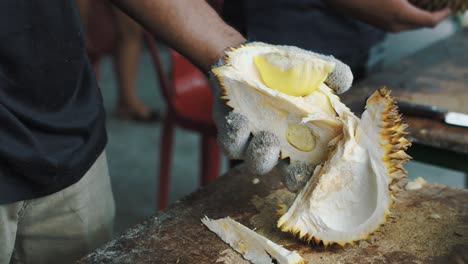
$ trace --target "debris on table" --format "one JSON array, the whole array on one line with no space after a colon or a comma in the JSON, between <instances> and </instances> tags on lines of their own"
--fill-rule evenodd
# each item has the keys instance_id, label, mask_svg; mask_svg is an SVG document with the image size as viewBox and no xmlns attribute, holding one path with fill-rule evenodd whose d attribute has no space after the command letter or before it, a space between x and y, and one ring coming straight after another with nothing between
<instances>
[{"instance_id":1,"label":"debris on table","mask_svg":"<svg viewBox=\"0 0 468 264\"><path fill-rule=\"evenodd\" d=\"M430 217L432 219L439 219L442 217L438 214L431 214Z\"/></svg>"},{"instance_id":2,"label":"debris on table","mask_svg":"<svg viewBox=\"0 0 468 264\"><path fill-rule=\"evenodd\" d=\"M421 177L417 177L417 178L413 180L408 182L405 186L405 189L408 190L417 190L422 188L424 184L428 183Z\"/></svg>"},{"instance_id":3,"label":"debris on table","mask_svg":"<svg viewBox=\"0 0 468 264\"><path fill-rule=\"evenodd\" d=\"M217 234L223 241L227 243L235 250L241 254L246 259L255 264L268 264L272 263L285 264L303 264L304 262L301 256L297 252L288 250L251 230L243 225L235 221L228 217L216 220L212 220L207 217L202 219L203 224L209 228L213 232Z\"/></svg>"}]
</instances>

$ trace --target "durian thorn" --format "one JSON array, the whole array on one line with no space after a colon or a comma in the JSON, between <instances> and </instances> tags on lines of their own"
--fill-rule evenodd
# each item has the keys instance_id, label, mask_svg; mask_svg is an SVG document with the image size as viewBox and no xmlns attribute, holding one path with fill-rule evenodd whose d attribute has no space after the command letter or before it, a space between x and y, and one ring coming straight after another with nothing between
<instances>
[{"instance_id":1,"label":"durian thorn","mask_svg":"<svg viewBox=\"0 0 468 264\"><path fill-rule=\"evenodd\" d=\"M276 212L278 215L284 215L286 211L286 205L284 204L278 204L278 208L279 207Z\"/></svg>"},{"instance_id":2,"label":"durian thorn","mask_svg":"<svg viewBox=\"0 0 468 264\"><path fill-rule=\"evenodd\" d=\"M319 245L321 241L322 240L314 236L313 239L316 244Z\"/></svg>"},{"instance_id":3,"label":"durian thorn","mask_svg":"<svg viewBox=\"0 0 468 264\"><path fill-rule=\"evenodd\" d=\"M411 156L410 156L403 151L404 150L400 150L398 151L393 153L389 155L390 158L398 160L406 160L411 159Z\"/></svg>"},{"instance_id":4,"label":"durian thorn","mask_svg":"<svg viewBox=\"0 0 468 264\"><path fill-rule=\"evenodd\" d=\"M390 95L391 94L391 90L388 89L384 86L380 88L379 87L378 91L381 97L385 97Z\"/></svg>"},{"instance_id":5,"label":"durian thorn","mask_svg":"<svg viewBox=\"0 0 468 264\"><path fill-rule=\"evenodd\" d=\"M388 130L386 131L385 131L381 134L387 135L391 137L399 137L397 138L403 137L409 134L409 132L398 130Z\"/></svg>"},{"instance_id":6,"label":"durian thorn","mask_svg":"<svg viewBox=\"0 0 468 264\"><path fill-rule=\"evenodd\" d=\"M390 167L387 171L387 173L393 178L395 177L399 174L407 174L407 171L403 168L394 168Z\"/></svg>"},{"instance_id":7,"label":"durian thorn","mask_svg":"<svg viewBox=\"0 0 468 264\"><path fill-rule=\"evenodd\" d=\"M298 262L292 264L305 264L305 261L301 258L302 259L298 260Z\"/></svg>"},{"instance_id":8,"label":"durian thorn","mask_svg":"<svg viewBox=\"0 0 468 264\"><path fill-rule=\"evenodd\" d=\"M344 248L345 247L347 243L345 242L339 241L341 242L337 242L335 243Z\"/></svg>"}]
</instances>

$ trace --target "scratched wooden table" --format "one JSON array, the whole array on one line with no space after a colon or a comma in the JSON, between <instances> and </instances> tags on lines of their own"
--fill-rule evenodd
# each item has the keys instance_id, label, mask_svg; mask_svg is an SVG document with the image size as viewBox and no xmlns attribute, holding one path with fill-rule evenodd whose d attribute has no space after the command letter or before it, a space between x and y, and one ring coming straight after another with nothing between
<instances>
[{"instance_id":1,"label":"scratched wooden table","mask_svg":"<svg viewBox=\"0 0 468 264\"><path fill-rule=\"evenodd\" d=\"M255 176L248 174L241 166L232 170L224 177L188 196L168 209L132 228L124 235L84 258L78 263L218 263L248 263L202 225L200 219L206 215L212 218L231 217L291 250L296 250L310 263L458 263L466 263L468 248L468 190L456 189L441 185L426 185L422 190L404 191L396 195L397 199L387 223L368 240L343 248L333 246L326 249L305 244L275 228L277 203L292 201L293 195L284 189L276 173L260 178L260 184L251 183ZM468 32L464 31L438 43L359 83L342 98L356 113L362 110L364 98L381 85L394 89L394 95L410 101L441 106L453 111L468 113ZM411 154L417 159L438 164L468 172L468 129L444 125L435 121L412 117L406 117L416 147L411 148Z\"/></svg>"},{"instance_id":2,"label":"scratched wooden table","mask_svg":"<svg viewBox=\"0 0 468 264\"><path fill-rule=\"evenodd\" d=\"M122 236L82 259L79 263L223 263L241 264L249 263L200 223L200 219L206 215L215 219L229 216L291 250L297 250L308 263L452 263L457 259L467 258L468 248L468 190L456 189L441 185L427 185L420 190L400 192L396 196L396 201L386 224L371 236L369 240L344 247L334 246L326 248L306 244L275 228L275 224L278 217L275 212L278 203L290 203L294 196L285 189L281 183L278 175L274 172L269 175L260 177L260 183L254 185L253 180L256 176L248 174L242 165L231 170L228 174L171 206L165 211L161 212L129 230Z\"/></svg>"},{"instance_id":3,"label":"scratched wooden table","mask_svg":"<svg viewBox=\"0 0 468 264\"><path fill-rule=\"evenodd\" d=\"M372 75L363 81L355 84L351 90L342 96L342 100L357 113L362 112L365 98L380 86L386 86L392 90L394 95L403 100L442 107L451 111L460 112L468 114L468 30L458 32L452 36L436 43L399 62L381 72ZM442 166L462 171L468 176L468 128L446 125L436 120L405 116L406 122L410 125L409 130L415 146L410 149L410 154L417 160Z\"/></svg>"}]
</instances>

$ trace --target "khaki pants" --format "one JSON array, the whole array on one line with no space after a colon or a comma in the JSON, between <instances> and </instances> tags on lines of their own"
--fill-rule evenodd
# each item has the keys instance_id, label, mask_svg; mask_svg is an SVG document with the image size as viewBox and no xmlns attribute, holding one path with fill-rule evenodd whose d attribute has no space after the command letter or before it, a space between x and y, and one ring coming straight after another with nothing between
<instances>
[{"instance_id":1,"label":"khaki pants","mask_svg":"<svg viewBox=\"0 0 468 264\"><path fill-rule=\"evenodd\" d=\"M73 185L61 191L48 196L36 199L17 202L12 204L0 205L0 264L17 263L71 263L111 239L115 209L105 153L103 153L80 181Z\"/></svg>"}]
</instances>

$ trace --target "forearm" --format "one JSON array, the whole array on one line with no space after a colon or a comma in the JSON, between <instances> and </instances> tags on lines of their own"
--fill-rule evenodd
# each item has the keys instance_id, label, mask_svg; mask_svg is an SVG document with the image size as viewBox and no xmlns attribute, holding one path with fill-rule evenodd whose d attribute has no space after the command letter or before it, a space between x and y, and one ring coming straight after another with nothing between
<instances>
[{"instance_id":1,"label":"forearm","mask_svg":"<svg viewBox=\"0 0 468 264\"><path fill-rule=\"evenodd\" d=\"M207 71L211 65L219 59L223 54L224 50L230 47L238 45L245 41L242 35L226 24L223 21L211 7L203 0L110 0L117 6L141 24L148 30L173 48L189 58L192 62L203 70Z\"/></svg>"}]
</instances>

